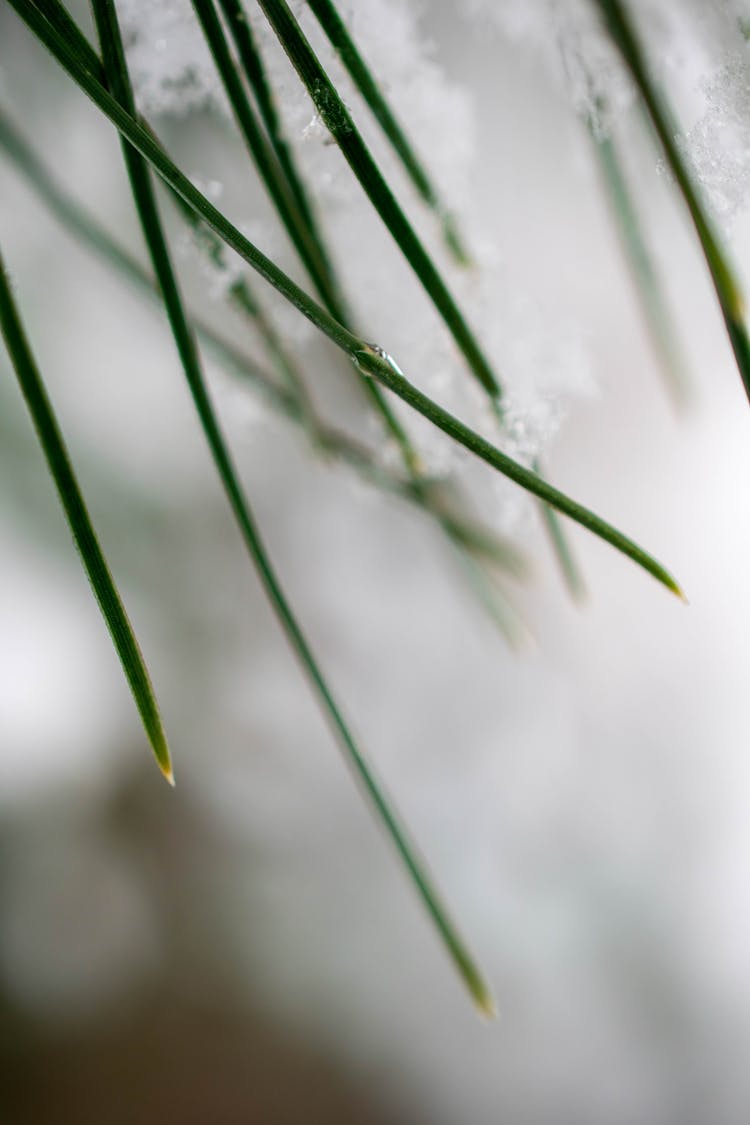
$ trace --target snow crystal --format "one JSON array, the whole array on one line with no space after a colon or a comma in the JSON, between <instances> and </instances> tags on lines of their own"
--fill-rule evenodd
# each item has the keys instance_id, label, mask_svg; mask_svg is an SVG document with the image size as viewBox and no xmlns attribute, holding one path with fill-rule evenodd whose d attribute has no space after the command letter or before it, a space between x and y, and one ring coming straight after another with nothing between
<instances>
[{"instance_id":1,"label":"snow crystal","mask_svg":"<svg viewBox=\"0 0 750 1125\"><path fill-rule=\"evenodd\" d=\"M746 204L750 180L750 47L744 44L716 73L705 85L706 111L685 138L685 147L701 184L704 189L717 216L729 223Z\"/></svg>"},{"instance_id":2,"label":"snow crystal","mask_svg":"<svg viewBox=\"0 0 750 1125\"><path fill-rule=\"evenodd\" d=\"M167 114L185 116L200 109L213 108L228 112L221 84L190 0L155 0L145 3L141 0L118 0L118 8L131 76L139 108L147 115Z\"/></svg>"}]
</instances>

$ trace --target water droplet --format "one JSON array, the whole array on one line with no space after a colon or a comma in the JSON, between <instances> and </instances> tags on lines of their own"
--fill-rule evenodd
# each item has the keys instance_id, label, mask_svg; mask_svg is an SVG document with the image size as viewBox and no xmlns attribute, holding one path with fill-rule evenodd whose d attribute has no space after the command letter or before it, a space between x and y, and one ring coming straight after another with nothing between
<instances>
[{"instance_id":1,"label":"water droplet","mask_svg":"<svg viewBox=\"0 0 750 1125\"><path fill-rule=\"evenodd\" d=\"M366 343L365 348L370 354L374 354L386 361L393 371L398 375L403 378L404 376L403 372L391 355L383 348L377 344Z\"/></svg>"}]
</instances>

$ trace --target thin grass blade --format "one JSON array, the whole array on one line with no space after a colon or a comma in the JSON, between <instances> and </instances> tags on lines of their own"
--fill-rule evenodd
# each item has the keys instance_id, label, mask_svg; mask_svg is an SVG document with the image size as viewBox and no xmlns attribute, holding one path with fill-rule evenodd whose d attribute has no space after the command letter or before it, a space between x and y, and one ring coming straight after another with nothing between
<instances>
[{"instance_id":1,"label":"thin grass blade","mask_svg":"<svg viewBox=\"0 0 750 1125\"><path fill-rule=\"evenodd\" d=\"M58 423L41 376L28 343L14 299L9 279L0 255L0 327L23 394L83 565L111 637L140 715L147 736L160 769L169 783L175 785L170 754L158 706L145 662L92 524Z\"/></svg>"},{"instance_id":2,"label":"thin grass blade","mask_svg":"<svg viewBox=\"0 0 750 1125\"><path fill-rule=\"evenodd\" d=\"M747 394L750 399L750 342L745 324L745 301L739 281L714 229L685 160L675 140L677 133L671 109L663 95L651 80L642 47L625 6L618 0L596 0L611 39L616 46L646 107L654 129L692 220L711 276L740 374Z\"/></svg>"}]
</instances>

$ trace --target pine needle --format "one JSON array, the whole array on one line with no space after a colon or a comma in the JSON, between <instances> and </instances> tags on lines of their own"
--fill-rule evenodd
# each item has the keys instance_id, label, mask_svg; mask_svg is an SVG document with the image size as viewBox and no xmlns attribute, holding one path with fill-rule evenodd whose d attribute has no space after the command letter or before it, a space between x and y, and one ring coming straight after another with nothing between
<instances>
[{"instance_id":1,"label":"pine needle","mask_svg":"<svg viewBox=\"0 0 750 1125\"><path fill-rule=\"evenodd\" d=\"M284 0L257 0L306 88L323 122L338 145L356 177L430 298L475 377L489 394L497 412L501 414L501 388L490 364L438 270L390 189L354 123L344 103Z\"/></svg>"},{"instance_id":2,"label":"pine needle","mask_svg":"<svg viewBox=\"0 0 750 1125\"><path fill-rule=\"evenodd\" d=\"M93 527L58 423L41 375L37 367L14 300L10 282L0 255L0 326L6 345L73 538L141 717L145 731L160 769L168 782L174 786L174 775L167 741L148 671L132 627Z\"/></svg>"},{"instance_id":3,"label":"pine needle","mask_svg":"<svg viewBox=\"0 0 750 1125\"><path fill-rule=\"evenodd\" d=\"M625 64L640 94L695 228L714 286L736 361L748 398L750 398L750 342L745 324L745 303L740 284L705 208L686 162L675 140L677 132L670 106L651 79L640 42L625 6L618 0L597 0L605 25Z\"/></svg>"},{"instance_id":4,"label":"pine needle","mask_svg":"<svg viewBox=\"0 0 750 1125\"><path fill-rule=\"evenodd\" d=\"M690 388L686 372L686 366L665 294L640 221L637 207L623 170L614 138L610 136L596 137L590 127L592 143L623 251L631 272L642 315L668 392L675 407L682 410L690 396Z\"/></svg>"},{"instance_id":5,"label":"pine needle","mask_svg":"<svg viewBox=\"0 0 750 1125\"><path fill-rule=\"evenodd\" d=\"M306 0L347 70L355 85L377 120L421 199L439 220L444 241L456 263L462 266L471 265L471 259L466 249L453 216L442 202L429 174L398 121L373 73L367 65L345 23L332 0ZM224 4L230 3L240 8L239 0L223 0Z\"/></svg>"}]
</instances>

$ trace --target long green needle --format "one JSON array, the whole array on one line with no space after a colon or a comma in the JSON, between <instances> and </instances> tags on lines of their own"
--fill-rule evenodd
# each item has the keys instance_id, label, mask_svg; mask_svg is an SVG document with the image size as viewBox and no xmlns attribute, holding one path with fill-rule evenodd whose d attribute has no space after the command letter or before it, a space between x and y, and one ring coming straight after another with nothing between
<instances>
[{"instance_id":1,"label":"long green needle","mask_svg":"<svg viewBox=\"0 0 750 1125\"><path fill-rule=\"evenodd\" d=\"M0 255L0 327L21 389L83 565L109 631L159 767L169 783L175 784L168 745L150 678L136 638L92 524L67 450L41 375L37 367L14 300L10 283Z\"/></svg>"},{"instance_id":2,"label":"long green needle","mask_svg":"<svg viewBox=\"0 0 750 1125\"><path fill-rule=\"evenodd\" d=\"M676 142L677 131L670 106L651 80L641 45L625 6L618 0L596 0L606 26L640 94L691 218L711 276L735 358L747 395L750 400L750 342L745 323L745 304L742 289L696 188L686 162Z\"/></svg>"}]
</instances>

